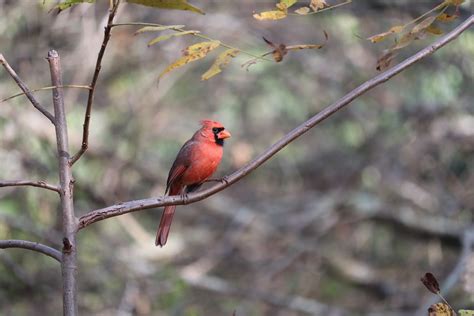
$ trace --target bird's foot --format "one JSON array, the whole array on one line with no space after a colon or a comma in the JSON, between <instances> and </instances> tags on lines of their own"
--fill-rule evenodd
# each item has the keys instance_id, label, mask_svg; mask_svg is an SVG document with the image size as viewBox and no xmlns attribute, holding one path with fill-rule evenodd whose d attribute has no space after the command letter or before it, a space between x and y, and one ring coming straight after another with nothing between
<instances>
[{"instance_id":1,"label":"bird's foot","mask_svg":"<svg viewBox=\"0 0 474 316\"><path fill-rule=\"evenodd\" d=\"M182 200L183 200L183 204L185 205L189 203L188 200L188 194L186 193L184 193L180 195Z\"/></svg>"},{"instance_id":2,"label":"bird's foot","mask_svg":"<svg viewBox=\"0 0 474 316\"><path fill-rule=\"evenodd\" d=\"M211 178L204 181L205 182L220 182L226 184L228 184L228 176L225 176L221 178Z\"/></svg>"},{"instance_id":3,"label":"bird's foot","mask_svg":"<svg viewBox=\"0 0 474 316\"><path fill-rule=\"evenodd\" d=\"M226 185L230 184L229 183L229 177L226 175L220 179L220 182Z\"/></svg>"}]
</instances>

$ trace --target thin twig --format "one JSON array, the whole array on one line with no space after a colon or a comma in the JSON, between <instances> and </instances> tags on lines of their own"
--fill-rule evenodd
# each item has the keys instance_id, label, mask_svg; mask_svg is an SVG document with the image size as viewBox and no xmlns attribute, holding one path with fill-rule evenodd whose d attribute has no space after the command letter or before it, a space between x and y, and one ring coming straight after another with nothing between
<instances>
[{"instance_id":1,"label":"thin twig","mask_svg":"<svg viewBox=\"0 0 474 316\"><path fill-rule=\"evenodd\" d=\"M86 89L90 90L91 88L90 86L84 85L64 85L60 88L75 88ZM6 102L7 101L20 96L25 95L25 92L21 93L19 93L0 100L0 103ZM32 92L42 91L49 90L56 88L57 87L51 86L47 86L49 87L45 87L29 90Z\"/></svg>"},{"instance_id":2,"label":"thin twig","mask_svg":"<svg viewBox=\"0 0 474 316\"><path fill-rule=\"evenodd\" d=\"M0 249L13 248L21 248L30 250L42 253L56 260L61 263L61 259L62 257L61 252L53 248L37 242L28 241L24 240L0 240Z\"/></svg>"},{"instance_id":3,"label":"thin twig","mask_svg":"<svg viewBox=\"0 0 474 316\"><path fill-rule=\"evenodd\" d=\"M55 124L55 119L53 115L38 102L31 92L31 91L27 86L19 77L13 69L8 63L2 54L0 54L0 62L9 74L28 98L34 107L37 109L50 120L53 125Z\"/></svg>"},{"instance_id":4,"label":"thin twig","mask_svg":"<svg viewBox=\"0 0 474 316\"><path fill-rule=\"evenodd\" d=\"M183 196L163 196L159 197L125 202L92 211L80 217L78 229L81 229L98 221L123 214L136 211L170 205L182 205L196 202L204 199L224 189L238 181L257 168L286 146L299 137L324 120L343 108L364 93L385 82L414 64L430 55L456 38L474 23L474 15L472 15L452 31L412 56L395 66L367 81L350 92L334 103L328 106L320 112L288 133L278 141L253 160L238 170L226 177L219 183L205 190Z\"/></svg>"},{"instance_id":5,"label":"thin twig","mask_svg":"<svg viewBox=\"0 0 474 316\"><path fill-rule=\"evenodd\" d=\"M84 154L88 147L89 128L92 108L94 98L94 94L98 78L100 73L102 60L108 43L111 36L112 24L118 8L120 0L115 0L113 6L109 10L109 14L107 24L104 31L104 36L102 44L98 54L95 69L90 86L83 126L83 134L81 147L79 151L71 158L69 162L71 166Z\"/></svg>"},{"instance_id":6,"label":"thin twig","mask_svg":"<svg viewBox=\"0 0 474 316\"><path fill-rule=\"evenodd\" d=\"M0 187L19 186L30 186L42 188L49 190L54 191L58 193L60 192L60 190L58 186L49 184L43 181L39 181L19 180L14 180L10 181L0 181Z\"/></svg>"}]
</instances>

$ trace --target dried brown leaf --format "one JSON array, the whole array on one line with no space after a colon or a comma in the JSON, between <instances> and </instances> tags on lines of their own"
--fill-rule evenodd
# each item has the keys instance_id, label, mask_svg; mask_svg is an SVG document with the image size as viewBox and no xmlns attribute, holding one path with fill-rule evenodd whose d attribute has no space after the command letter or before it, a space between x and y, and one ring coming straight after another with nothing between
<instances>
[{"instance_id":1,"label":"dried brown leaf","mask_svg":"<svg viewBox=\"0 0 474 316\"><path fill-rule=\"evenodd\" d=\"M309 5L315 12L319 10L329 6L326 2L325 0L311 0L310 5Z\"/></svg>"},{"instance_id":2,"label":"dried brown leaf","mask_svg":"<svg viewBox=\"0 0 474 316\"><path fill-rule=\"evenodd\" d=\"M392 60L395 58L396 54L394 51L390 50L388 51L378 59L377 63L376 68L378 71L382 71L386 69L390 66Z\"/></svg>"},{"instance_id":3,"label":"dried brown leaf","mask_svg":"<svg viewBox=\"0 0 474 316\"><path fill-rule=\"evenodd\" d=\"M429 272L428 272L420 279L421 281L429 291L435 294L439 294L440 293L440 289L439 284L437 280L433 274Z\"/></svg>"},{"instance_id":4,"label":"dried brown leaf","mask_svg":"<svg viewBox=\"0 0 474 316\"><path fill-rule=\"evenodd\" d=\"M454 20L459 17L456 15L451 15L446 13L442 13L437 16L437 20L443 22L450 22Z\"/></svg>"}]
</instances>

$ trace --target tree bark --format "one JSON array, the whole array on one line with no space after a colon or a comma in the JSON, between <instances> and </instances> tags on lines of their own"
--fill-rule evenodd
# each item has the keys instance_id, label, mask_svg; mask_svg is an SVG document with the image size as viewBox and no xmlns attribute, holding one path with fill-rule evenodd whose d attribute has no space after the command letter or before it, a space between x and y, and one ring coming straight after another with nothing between
<instances>
[{"instance_id":1,"label":"tree bark","mask_svg":"<svg viewBox=\"0 0 474 316\"><path fill-rule=\"evenodd\" d=\"M74 214L73 195L73 186L74 182L69 161L69 155L67 126L63 95L61 67L59 55L54 49L48 52L47 59L49 63L51 76L52 85L57 87L53 89L53 99L57 145L59 168L60 198L63 222L62 224L63 230L62 269L63 295L63 314L66 316L72 316L77 315L77 251L76 244L77 220Z\"/></svg>"}]
</instances>

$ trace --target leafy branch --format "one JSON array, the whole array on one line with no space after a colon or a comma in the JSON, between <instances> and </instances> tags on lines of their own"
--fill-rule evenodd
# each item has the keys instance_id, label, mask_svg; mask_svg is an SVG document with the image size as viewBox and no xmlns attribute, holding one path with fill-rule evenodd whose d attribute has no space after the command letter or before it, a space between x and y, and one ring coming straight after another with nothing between
<instances>
[{"instance_id":1,"label":"leafy branch","mask_svg":"<svg viewBox=\"0 0 474 316\"><path fill-rule=\"evenodd\" d=\"M439 49L458 37L462 33L474 24L474 15L471 16L445 36L393 67L365 82L305 122L296 127L254 159L240 169L222 179L221 182L207 189L187 195L181 196L164 196L153 198L124 202L103 208L94 210L87 213L79 218L78 229L82 229L96 222L112 217L132 212L153 208L171 205L182 205L196 202L202 200L223 190L229 186L235 183L256 169L286 146L321 122L346 106L352 101L366 92L383 83L406 69L412 65L429 56Z\"/></svg>"},{"instance_id":2,"label":"leafy branch","mask_svg":"<svg viewBox=\"0 0 474 316\"><path fill-rule=\"evenodd\" d=\"M390 66L391 62L395 57L397 51L410 45L413 41L424 38L427 33L438 35L444 33L441 29L434 25L434 21L447 22L452 21L458 17L459 4L463 4L464 0L445 0L428 11L409 22L403 25L397 25L392 27L387 31L366 38L373 43L377 43L382 41L393 35L399 34L406 30L410 26L415 24L411 29L400 36L391 47L385 50L383 55L378 59L376 67L377 70L383 70ZM444 12L451 6L455 6L456 13L453 15L449 15ZM430 15L437 11L439 11L434 15Z\"/></svg>"}]
</instances>

